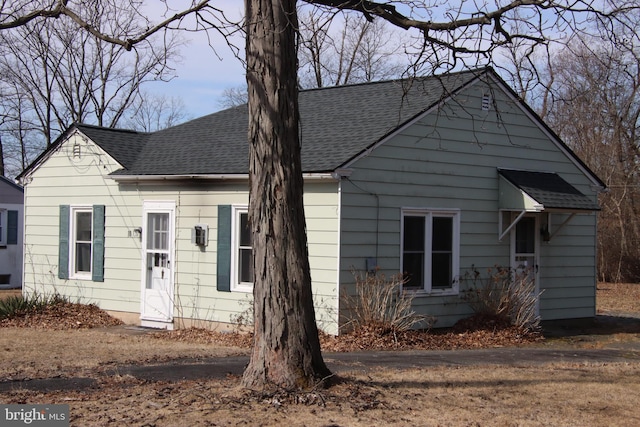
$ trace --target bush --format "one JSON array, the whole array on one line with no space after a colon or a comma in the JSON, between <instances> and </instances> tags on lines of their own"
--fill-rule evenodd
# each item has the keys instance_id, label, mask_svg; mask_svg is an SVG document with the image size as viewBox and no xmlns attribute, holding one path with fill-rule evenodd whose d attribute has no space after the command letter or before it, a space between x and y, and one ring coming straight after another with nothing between
<instances>
[{"instance_id":1,"label":"bush","mask_svg":"<svg viewBox=\"0 0 640 427\"><path fill-rule=\"evenodd\" d=\"M536 314L536 307L540 294L535 292L535 283L529 270L518 272L506 267L496 266L487 270L487 277L482 277L481 273L474 268L471 273L465 274L463 281L469 283L466 289L462 291L462 298L469 304L476 314L507 319L510 324L529 332L538 331L540 324L540 316Z\"/></svg>"},{"instance_id":2,"label":"bush","mask_svg":"<svg viewBox=\"0 0 640 427\"><path fill-rule=\"evenodd\" d=\"M401 274L394 275L387 279L385 275L376 271L372 273L354 272L355 283L355 294L344 295L343 299L346 303L348 321L344 327L356 330L360 329L375 330L381 333L392 333L409 330L415 327L429 328L433 323L432 316L417 314L412 308L414 293L402 292L402 286L406 281Z\"/></svg>"},{"instance_id":3,"label":"bush","mask_svg":"<svg viewBox=\"0 0 640 427\"><path fill-rule=\"evenodd\" d=\"M13 295L0 300L0 319L11 318L23 315L27 313L40 311L49 306L56 305L68 302L68 299L56 293L48 296L45 296L34 293L28 296L20 295Z\"/></svg>"}]
</instances>

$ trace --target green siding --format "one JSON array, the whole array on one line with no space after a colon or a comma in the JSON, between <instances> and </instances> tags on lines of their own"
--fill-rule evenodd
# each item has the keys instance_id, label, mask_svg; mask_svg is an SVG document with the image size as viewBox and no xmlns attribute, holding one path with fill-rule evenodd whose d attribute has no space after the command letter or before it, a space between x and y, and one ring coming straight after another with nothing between
<instances>
[{"instance_id":1,"label":"green siding","mask_svg":"<svg viewBox=\"0 0 640 427\"><path fill-rule=\"evenodd\" d=\"M483 84L476 84L439 110L421 118L349 166L353 171L348 179L342 182L341 231L341 286L347 288L352 285L351 268L364 269L367 257L377 258L379 266L388 275L400 271L400 220L402 207L461 209L460 261L459 277L472 270L472 266L482 271L495 265L509 266L510 260L510 238L498 239L499 179L497 168L506 168L556 172L585 194L597 200L588 178L520 107L500 91L494 91L500 112L480 110L482 93L487 91ZM593 311L594 300L590 296L595 288L595 214L582 214L577 216L550 242L541 244L540 253L542 298L540 305L543 318L578 317ZM413 301L417 311L437 316L436 326L449 326L462 317L472 313L458 295L446 296L419 296ZM557 225L566 217L558 214L552 221Z\"/></svg>"}]
</instances>

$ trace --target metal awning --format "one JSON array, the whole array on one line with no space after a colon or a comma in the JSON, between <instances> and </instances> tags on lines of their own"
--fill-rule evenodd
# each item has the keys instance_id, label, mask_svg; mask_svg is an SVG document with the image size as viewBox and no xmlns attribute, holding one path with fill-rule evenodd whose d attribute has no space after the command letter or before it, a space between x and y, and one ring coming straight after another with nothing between
<instances>
[{"instance_id":1,"label":"metal awning","mask_svg":"<svg viewBox=\"0 0 640 427\"><path fill-rule=\"evenodd\" d=\"M546 239L550 239L578 213L589 213L600 209L599 205L590 198L582 193L562 178L557 173L545 172L538 172L504 169L498 169L499 177L499 241L503 238L518 222L526 213L566 213L571 214ZM503 215L504 211L519 212L513 221L503 221ZM508 226L504 228L503 222L508 222Z\"/></svg>"},{"instance_id":2,"label":"metal awning","mask_svg":"<svg viewBox=\"0 0 640 427\"><path fill-rule=\"evenodd\" d=\"M575 188L556 173L523 171L519 170L498 169L500 178L499 187L499 209L504 210L534 212L551 211L574 212L580 211L587 212L600 210L598 204Z\"/></svg>"}]
</instances>

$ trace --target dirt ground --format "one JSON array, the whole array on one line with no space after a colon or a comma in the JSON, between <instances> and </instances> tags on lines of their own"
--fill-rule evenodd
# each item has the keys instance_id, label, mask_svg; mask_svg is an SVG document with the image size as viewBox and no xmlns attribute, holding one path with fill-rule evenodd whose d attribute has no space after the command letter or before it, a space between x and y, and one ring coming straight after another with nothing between
<instances>
[{"instance_id":1,"label":"dirt ground","mask_svg":"<svg viewBox=\"0 0 640 427\"><path fill-rule=\"evenodd\" d=\"M0 384L11 384L10 388L0 393L0 403L66 404L70 405L71 425L78 426L272 426L286 424L293 426L572 426L640 426L640 357L636 349L640 339L640 326L636 320L614 321L618 313L638 316L640 312L640 285L603 284L598 286L598 311L606 321L599 328L520 345L563 348L624 349L629 358L619 362L585 361L558 361L539 365L519 364L504 366L479 362L469 366L440 366L418 369L356 369L340 371L340 382L332 387L291 394L283 392L268 394L240 389L238 375L228 375L222 379L195 379L171 381L144 380L126 373L123 367L132 364L156 364L188 361L195 364L212 357L230 358L247 354L247 349L191 339L162 339L134 328L119 327L65 330L11 327L0 328ZM60 380L60 387L33 389L27 385L41 379ZM618 326L607 331L607 324Z\"/></svg>"}]
</instances>

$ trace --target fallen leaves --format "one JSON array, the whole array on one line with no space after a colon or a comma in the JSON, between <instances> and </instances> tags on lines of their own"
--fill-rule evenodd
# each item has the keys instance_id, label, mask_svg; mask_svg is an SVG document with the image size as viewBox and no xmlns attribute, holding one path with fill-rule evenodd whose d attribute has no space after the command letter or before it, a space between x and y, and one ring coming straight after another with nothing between
<instances>
[{"instance_id":1,"label":"fallen leaves","mask_svg":"<svg viewBox=\"0 0 640 427\"><path fill-rule=\"evenodd\" d=\"M373 350L395 350L426 349L437 350L470 349L514 346L541 340L541 334L525 333L519 329L491 318L476 316L459 322L454 328L427 330L390 331L375 327L362 327L354 331L337 336L320 333L321 347L325 352L347 352ZM93 304L83 304L60 302L41 309L0 321L0 327L22 327L59 330L96 328L120 325L121 321L113 317ZM152 332L151 336L158 339L218 345L228 347L251 348L253 336L248 333L214 331L202 328L186 328L172 331Z\"/></svg>"},{"instance_id":2,"label":"fallen leaves","mask_svg":"<svg viewBox=\"0 0 640 427\"><path fill-rule=\"evenodd\" d=\"M13 317L0 320L0 327L24 327L40 329L67 330L70 329L84 329L122 325L121 321L113 317L95 305L91 304L82 304L66 302L58 302L60 303L50 304L43 308L38 310L25 312Z\"/></svg>"},{"instance_id":3,"label":"fallen leaves","mask_svg":"<svg viewBox=\"0 0 640 427\"><path fill-rule=\"evenodd\" d=\"M326 352L347 352L373 350L398 350L421 349L441 350L464 349L471 349L514 346L541 340L542 336L536 333L526 333L517 328L490 318L477 316L461 322L453 328L447 328L432 330L387 331L376 327L362 327L355 331L337 336L320 333L321 349ZM250 348L252 344L252 335L245 333L212 331L202 328L190 328L171 331L158 332L153 334L154 338L202 343L213 343L225 346L230 346L244 348Z\"/></svg>"}]
</instances>

